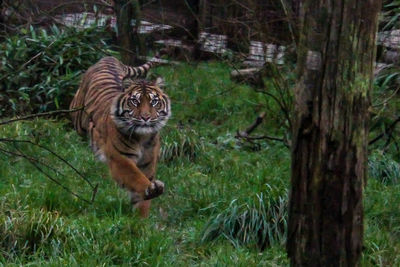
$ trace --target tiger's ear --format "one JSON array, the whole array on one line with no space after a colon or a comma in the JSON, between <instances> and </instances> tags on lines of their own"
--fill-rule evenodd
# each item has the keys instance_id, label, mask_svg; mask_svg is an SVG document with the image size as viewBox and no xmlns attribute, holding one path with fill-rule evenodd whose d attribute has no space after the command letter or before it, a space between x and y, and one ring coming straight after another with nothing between
<instances>
[{"instance_id":1,"label":"tiger's ear","mask_svg":"<svg viewBox=\"0 0 400 267\"><path fill-rule=\"evenodd\" d=\"M156 86L162 89L163 91L165 88L165 80L160 76L158 76L154 82L152 83Z\"/></svg>"}]
</instances>

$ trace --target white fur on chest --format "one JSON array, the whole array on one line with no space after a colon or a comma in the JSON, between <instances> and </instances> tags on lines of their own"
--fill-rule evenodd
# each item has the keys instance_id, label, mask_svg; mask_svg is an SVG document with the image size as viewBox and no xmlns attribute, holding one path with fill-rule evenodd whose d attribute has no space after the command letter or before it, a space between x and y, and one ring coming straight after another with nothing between
<instances>
[{"instance_id":1,"label":"white fur on chest","mask_svg":"<svg viewBox=\"0 0 400 267\"><path fill-rule=\"evenodd\" d=\"M108 162L107 161L107 159L103 151L99 150L98 151L95 155L98 160L104 163Z\"/></svg>"},{"instance_id":2,"label":"white fur on chest","mask_svg":"<svg viewBox=\"0 0 400 267\"><path fill-rule=\"evenodd\" d=\"M143 157L143 149L145 149L141 146L137 146L137 149L132 149L131 151L127 151L128 153L131 152L132 154L136 154L136 156L134 157L127 157L137 163L141 161ZM92 145L92 151L94 152L96 159L100 161L100 162L107 163L107 159L106 155L102 149Z\"/></svg>"}]
</instances>

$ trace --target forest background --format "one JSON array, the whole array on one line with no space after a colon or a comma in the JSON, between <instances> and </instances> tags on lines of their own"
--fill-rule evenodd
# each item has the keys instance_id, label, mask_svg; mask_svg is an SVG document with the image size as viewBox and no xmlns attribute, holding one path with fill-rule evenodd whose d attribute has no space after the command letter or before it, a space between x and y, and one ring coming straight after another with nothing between
<instances>
[{"instance_id":1,"label":"forest background","mask_svg":"<svg viewBox=\"0 0 400 267\"><path fill-rule=\"evenodd\" d=\"M244 265L277 266L289 264L285 250L290 176L290 139L296 60L296 19L300 14L300 1L279 1L260 6L264 1L231 1L230 6L222 1L130 1L132 9L126 8L123 1L78 3L70 1L57 5L48 1L3 1L1 5L1 26L0 111L2 119L0 126L0 262L4 264L67 265L206 265ZM168 185L165 194L156 200L149 220L139 219L131 209L127 195L111 181L106 167L94 159L86 141L76 135L65 112L79 84L81 74L101 57L112 55L132 64L139 64L163 47L169 51L166 64L153 70L151 77L162 76L172 101L173 118L162 132L163 145L157 176ZM372 101L369 144L369 177L364 196L365 222L363 265L400 265L400 171L399 128L399 40L400 1L385 1L380 18L376 71ZM133 25L123 25L124 16L133 17ZM29 116L50 111L50 116ZM29 120L9 121L27 116ZM120 36L130 36L128 41ZM248 127L255 122L256 128Z\"/></svg>"}]
</instances>

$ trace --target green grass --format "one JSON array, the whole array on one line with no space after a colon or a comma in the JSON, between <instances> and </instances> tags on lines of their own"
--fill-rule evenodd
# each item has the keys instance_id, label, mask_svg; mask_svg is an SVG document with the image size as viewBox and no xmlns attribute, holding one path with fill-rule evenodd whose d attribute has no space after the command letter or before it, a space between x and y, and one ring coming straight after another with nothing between
<instances>
[{"instance_id":1,"label":"green grass","mask_svg":"<svg viewBox=\"0 0 400 267\"><path fill-rule=\"evenodd\" d=\"M50 180L26 160L0 153L0 263L7 265L30 265L107 266L113 265L160 266L285 266L289 263L284 248L287 216L286 202L290 173L290 155L288 149L279 143L261 143L261 149L238 143L234 136L237 129L242 129L253 121L258 112L273 107L273 103L263 95L256 93L250 88L233 84L229 79L229 68L220 63L203 63L196 67L188 65L158 68L157 72L165 77L167 84L167 91L172 100L173 117L162 132L163 148L156 178L166 182L166 193L153 201L150 218L140 219L130 206L127 193L116 186L109 176L107 168L103 163L95 161L86 141L78 137L67 120L38 120L16 123L0 128L0 137L35 140L60 154L88 178L91 183L100 185L94 204L89 204L70 194ZM399 265L400 257L400 186L396 183L383 183L378 179L370 179L365 195L366 220L365 249L362 263L366 266L378 264ZM52 169L42 168L84 199L91 199L91 188L74 171L48 152L28 144L0 144L0 148L22 152L48 163ZM267 114L266 121L257 131L279 135L280 131Z\"/></svg>"}]
</instances>

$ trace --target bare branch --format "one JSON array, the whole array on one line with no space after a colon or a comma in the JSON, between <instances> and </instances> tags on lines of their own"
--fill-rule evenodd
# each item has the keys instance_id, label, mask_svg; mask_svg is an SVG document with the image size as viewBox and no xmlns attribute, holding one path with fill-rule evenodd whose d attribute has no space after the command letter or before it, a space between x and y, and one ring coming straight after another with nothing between
<instances>
[{"instance_id":1,"label":"bare branch","mask_svg":"<svg viewBox=\"0 0 400 267\"><path fill-rule=\"evenodd\" d=\"M34 118L47 116L65 113L69 113L74 112L81 110L83 110L83 107L67 110L57 110L48 112L32 114L18 118L2 121L1 120L0 125L2 125L12 123L17 121L26 120Z\"/></svg>"},{"instance_id":2,"label":"bare branch","mask_svg":"<svg viewBox=\"0 0 400 267\"><path fill-rule=\"evenodd\" d=\"M234 136L238 139L243 139L249 142L254 144L253 140L254 141L257 140L261 140L265 139L275 141L283 142L288 148L289 146L286 141L282 138L275 137L266 135L260 136L250 136L251 133L262 123L264 118L266 114L265 112L261 112L257 117L255 121L243 131L238 130L236 136Z\"/></svg>"},{"instance_id":3,"label":"bare branch","mask_svg":"<svg viewBox=\"0 0 400 267\"><path fill-rule=\"evenodd\" d=\"M90 204L93 203L98 186L96 183L96 185L92 190L92 194L91 201L88 200L80 196L67 187L65 186L60 182L42 169L39 165L39 164L44 166L63 176L65 175L59 172L59 171L45 163L39 160L29 156L25 154L19 149L16 147L19 153L0 148L0 152L2 152L7 155L10 155L20 157L25 159L49 179L53 182L54 182L68 192L81 200Z\"/></svg>"},{"instance_id":4,"label":"bare branch","mask_svg":"<svg viewBox=\"0 0 400 267\"><path fill-rule=\"evenodd\" d=\"M65 164L72 169L85 181L89 184L92 189L93 189L97 188L78 170L75 167L62 157L50 149L46 147L28 140L9 139L7 138L0 138L0 142L22 143L25 143L33 145L38 147L47 151L53 155Z\"/></svg>"},{"instance_id":5,"label":"bare branch","mask_svg":"<svg viewBox=\"0 0 400 267\"><path fill-rule=\"evenodd\" d=\"M382 138L382 137L390 135L388 136L390 136L394 130L396 126L396 124L400 122L400 116L395 120L386 128L385 128L384 132L380 134L376 137L370 141L369 142L368 144L371 145L373 144Z\"/></svg>"},{"instance_id":6,"label":"bare branch","mask_svg":"<svg viewBox=\"0 0 400 267\"><path fill-rule=\"evenodd\" d=\"M81 197L76 193L74 192L70 189L62 184L61 183L46 172L33 161L29 161L33 166L50 179L50 180L54 182L68 192L83 201L90 204L92 203L91 201ZM97 193L97 185L95 188ZM93 195L92 197L92 201L94 199Z\"/></svg>"},{"instance_id":7,"label":"bare branch","mask_svg":"<svg viewBox=\"0 0 400 267\"><path fill-rule=\"evenodd\" d=\"M0 151L3 152L3 153L11 156L20 157L30 161L33 161L37 163L42 165L58 174L59 174L65 177L65 175L47 163L43 161L29 156L24 153L19 149L16 147L19 153L18 153L4 149L0 147Z\"/></svg>"},{"instance_id":8,"label":"bare branch","mask_svg":"<svg viewBox=\"0 0 400 267\"><path fill-rule=\"evenodd\" d=\"M249 137L251 136L246 137L246 139L253 140L261 140L266 139L276 141L284 142L286 141L282 138L275 137L271 136L263 135L264 136L259 136Z\"/></svg>"},{"instance_id":9,"label":"bare branch","mask_svg":"<svg viewBox=\"0 0 400 267\"><path fill-rule=\"evenodd\" d=\"M267 113L263 112L259 114L254 122L244 131L238 131L237 136L240 137L245 138L249 136L263 121L264 118L266 114Z\"/></svg>"}]
</instances>

